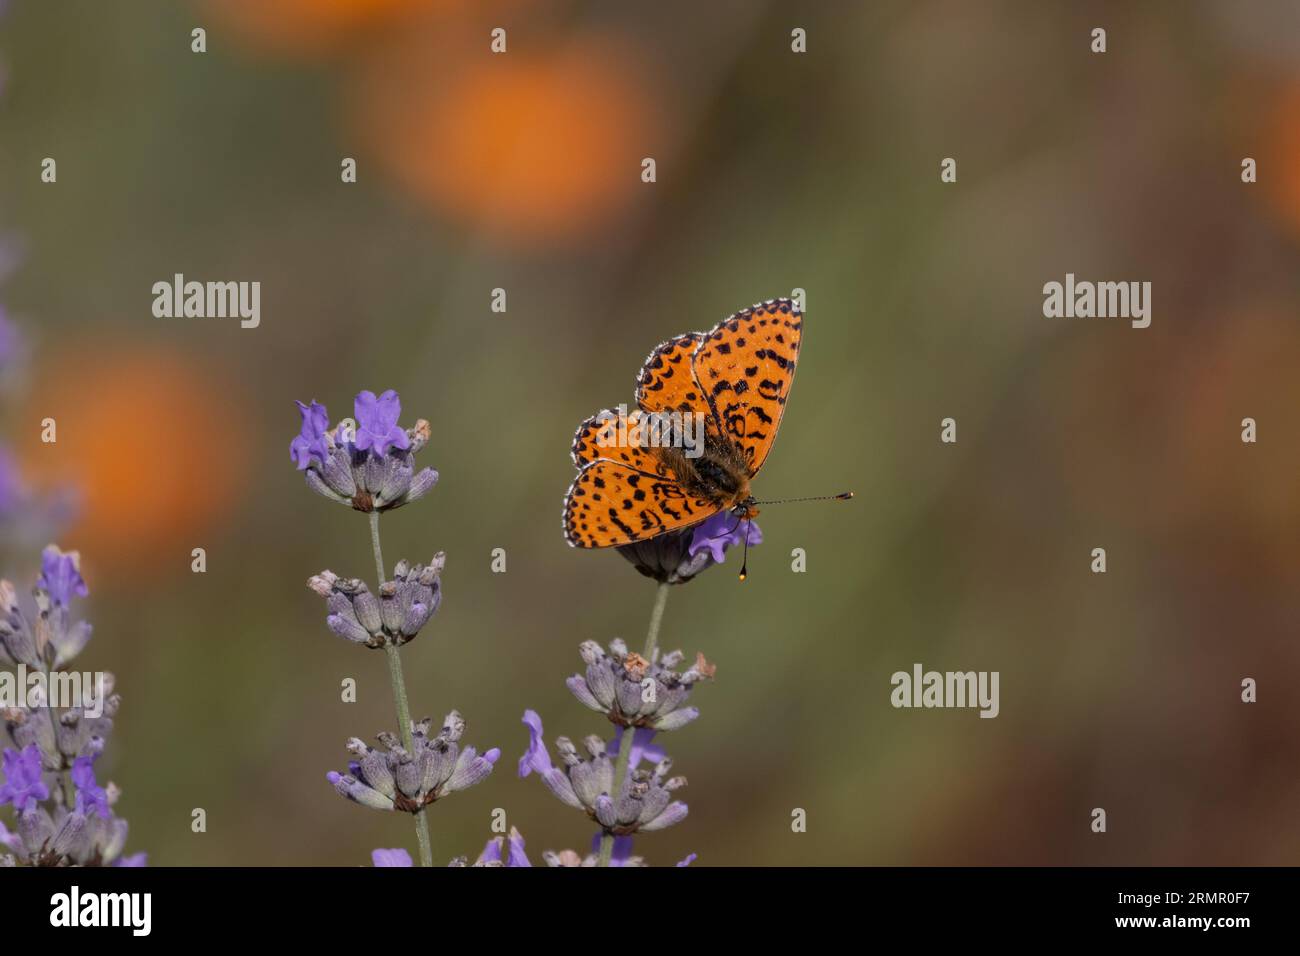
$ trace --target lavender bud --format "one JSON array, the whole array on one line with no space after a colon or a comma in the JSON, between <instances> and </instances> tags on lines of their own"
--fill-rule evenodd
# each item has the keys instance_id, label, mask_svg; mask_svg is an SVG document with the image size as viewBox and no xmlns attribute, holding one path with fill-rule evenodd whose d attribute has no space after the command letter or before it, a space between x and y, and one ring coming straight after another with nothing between
<instances>
[{"instance_id":1,"label":"lavender bud","mask_svg":"<svg viewBox=\"0 0 1300 956\"><path fill-rule=\"evenodd\" d=\"M696 683L713 677L716 667L699 654L690 670L680 674L673 668L684 658L680 651L665 654L656 662L649 662L637 654L628 652L624 642L616 638L610 642L608 655L592 640L581 644L578 651L587 666L585 674L575 674L565 682L577 700L592 710L603 713L615 724L626 727L646 727L664 731L679 729L698 717L698 709L687 704L691 687ZM653 681L652 687L642 683L648 679Z\"/></svg>"},{"instance_id":2,"label":"lavender bud","mask_svg":"<svg viewBox=\"0 0 1300 956\"><path fill-rule=\"evenodd\" d=\"M473 747L460 748L457 741L463 732L466 722L453 710L436 738L426 736L430 723L427 718L414 725L410 752L398 745L396 734L380 733L377 738L382 748L370 748L355 737L348 742L347 750L359 759L352 764L348 774L333 772L326 777L343 796L372 808L415 813L450 793L473 786L488 777L501 752L495 748L480 756Z\"/></svg>"}]
</instances>

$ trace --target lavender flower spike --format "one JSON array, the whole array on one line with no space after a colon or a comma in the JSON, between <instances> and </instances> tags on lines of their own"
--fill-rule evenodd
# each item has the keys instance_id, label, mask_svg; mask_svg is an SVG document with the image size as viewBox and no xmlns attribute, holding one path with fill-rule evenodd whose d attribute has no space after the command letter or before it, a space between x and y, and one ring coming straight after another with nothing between
<instances>
[{"instance_id":1,"label":"lavender flower spike","mask_svg":"<svg viewBox=\"0 0 1300 956\"><path fill-rule=\"evenodd\" d=\"M466 724L455 710L446 717L440 734L430 740L427 735L432 722L427 717L413 727L411 753L404 749L396 735L385 732L377 737L384 749L371 748L356 737L349 741L348 748L355 758L346 774L331 772L326 777L340 794L358 803L375 809L417 813L426 806L455 791L467 789L487 778L501 753L495 747L480 756L473 747L460 748L458 743Z\"/></svg>"},{"instance_id":2,"label":"lavender flower spike","mask_svg":"<svg viewBox=\"0 0 1300 956\"><path fill-rule=\"evenodd\" d=\"M585 738L584 745L591 759L584 759L569 738L557 737L556 744L562 767L553 766L541 737L541 720L534 711L527 711L524 720L530 731L530 745L519 766L520 776L536 771L554 795L569 806L583 810L608 833L618 836L667 828L687 816L687 804L672 800L672 794L686 784L684 776L666 779L672 763L666 756L660 759L652 772L639 769L637 765L651 748L647 738L633 740L628 775L619 787L615 786L615 762L603 739L594 735Z\"/></svg>"},{"instance_id":3,"label":"lavender flower spike","mask_svg":"<svg viewBox=\"0 0 1300 956\"><path fill-rule=\"evenodd\" d=\"M330 630L350 641L374 648L403 645L413 639L437 610L441 602L440 574L445 564L445 556L440 552L433 557L428 565L412 565L403 559L396 567L393 580L382 583L377 598L361 579L343 579L327 569L309 579L308 587L327 600L326 622Z\"/></svg>"},{"instance_id":4,"label":"lavender flower spike","mask_svg":"<svg viewBox=\"0 0 1300 956\"><path fill-rule=\"evenodd\" d=\"M678 729L698 717L699 709L687 705L688 696L695 683L713 677L717 668L698 653L694 665L679 674L674 668L684 659L681 650L665 654L655 662L649 662L636 653L629 652L624 641L616 639L610 643L608 655L595 641L587 641L580 645L580 653L587 666L585 674L574 674L565 682L578 701L591 709L604 714L615 724L665 731Z\"/></svg>"},{"instance_id":5,"label":"lavender flower spike","mask_svg":"<svg viewBox=\"0 0 1300 956\"><path fill-rule=\"evenodd\" d=\"M415 471L414 456L427 444L430 434L429 422L420 419L411 429L402 429L397 423L401 406L396 391L390 390L377 397L365 390L357 396L355 429L342 423L329 428L325 407L313 401L309 407L298 403L302 416L302 432L291 441L290 453L310 488L330 500L366 513L392 510L426 495L436 483L439 474L431 467Z\"/></svg>"}]
</instances>

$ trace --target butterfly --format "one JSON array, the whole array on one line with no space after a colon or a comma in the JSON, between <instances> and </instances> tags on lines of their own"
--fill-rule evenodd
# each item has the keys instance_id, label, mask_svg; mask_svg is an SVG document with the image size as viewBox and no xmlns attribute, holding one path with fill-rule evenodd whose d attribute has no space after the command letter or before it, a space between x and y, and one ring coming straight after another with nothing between
<instances>
[{"instance_id":1,"label":"butterfly","mask_svg":"<svg viewBox=\"0 0 1300 956\"><path fill-rule=\"evenodd\" d=\"M568 489L563 510L564 535L570 547L597 548L625 545L693 525L726 510L742 521L758 514L750 487L772 448L793 381L802 335L803 319L800 307L790 299L773 299L735 313L706 333L688 332L666 340L651 352L637 378L636 409L623 416L606 409L580 424L570 454L579 472Z\"/></svg>"}]
</instances>

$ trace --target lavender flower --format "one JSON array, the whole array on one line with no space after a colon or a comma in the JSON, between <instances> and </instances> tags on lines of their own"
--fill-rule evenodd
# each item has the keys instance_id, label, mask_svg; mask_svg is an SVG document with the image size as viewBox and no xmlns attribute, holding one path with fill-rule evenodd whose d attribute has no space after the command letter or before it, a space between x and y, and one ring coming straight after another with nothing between
<instances>
[{"instance_id":1,"label":"lavender flower","mask_svg":"<svg viewBox=\"0 0 1300 956\"><path fill-rule=\"evenodd\" d=\"M508 839L498 836L489 839L472 866L477 867L531 867L532 865L525 852L525 841L517 829L512 827ZM464 867L469 865L466 857L458 857L448 864L452 867ZM503 860L503 843L507 847L505 860Z\"/></svg>"},{"instance_id":2,"label":"lavender flower","mask_svg":"<svg viewBox=\"0 0 1300 956\"><path fill-rule=\"evenodd\" d=\"M393 849L375 849L372 853L372 862L375 867L413 867L413 861L407 850L400 848Z\"/></svg>"},{"instance_id":3,"label":"lavender flower","mask_svg":"<svg viewBox=\"0 0 1300 956\"><path fill-rule=\"evenodd\" d=\"M31 707L13 707L4 712L6 728L12 740L20 747L38 747L46 771L60 772L72 769L79 758L94 758L102 751L121 702L121 697L113 693L113 676L105 673L102 686L103 700L84 700L63 710L56 718L44 703Z\"/></svg>"},{"instance_id":4,"label":"lavender flower","mask_svg":"<svg viewBox=\"0 0 1300 956\"><path fill-rule=\"evenodd\" d=\"M356 448L362 452L373 448L376 455L385 456L391 447L406 451L410 446L410 438L397 424L401 410L400 398L395 390L389 389L377 398L373 392L365 389L356 396L354 410L358 425L356 437Z\"/></svg>"},{"instance_id":5,"label":"lavender flower","mask_svg":"<svg viewBox=\"0 0 1300 956\"><path fill-rule=\"evenodd\" d=\"M62 552L57 546L51 545L44 549L42 556L42 573L38 581L38 586L46 591L56 606L69 607L73 596L84 597L88 596L88 588L80 573L80 557L78 552Z\"/></svg>"},{"instance_id":6,"label":"lavender flower","mask_svg":"<svg viewBox=\"0 0 1300 956\"><path fill-rule=\"evenodd\" d=\"M673 651L652 663L629 651L621 639L610 641L608 655L596 641L586 641L580 647L580 653L587 666L585 674L575 674L565 682L578 700L592 710L605 714L611 722L621 726L632 726L664 731L679 729L699 716L698 708L685 705L693 684L713 677L717 668L698 653L694 665L680 674L674 669L683 659L682 651Z\"/></svg>"},{"instance_id":7,"label":"lavender flower","mask_svg":"<svg viewBox=\"0 0 1300 956\"><path fill-rule=\"evenodd\" d=\"M112 813L121 791L113 784L99 785L92 765L104 748L121 700L113 691L112 675L106 674L97 688L80 687L79 696L69 701L54 701L47 689L0 713L9 736L17 748L3 751L4 784L0 786L0 804L12 802L18 814L15 832L0 826L0 843L11 852L0 858L0 865L67 866L142 866L145 855L122 856L129 825ZM34 612L21 608L12 584L0 580L0 662L19 663L45 671L58 669L84 647L90 636L90 624L70 619L72 598L88 594L75 551L66 553L51 545L45 549L38 586L34 589ZM80 685L59 683L66 693ZM66 773L61 786L55 784Z\"/></svg>"},{"instance_id":8,"label":"lavender flower","mask_svg":"<svg viewBox=\"0 0 1300 956\"><path fill-rule=\"evenodd\" d=\"M91 637L91 627L86 621L73 621L70 611L71 597L86 595L88 590L80 575L76 551L65 554L52 544L45 549L43 557L44 570L33 593L34 602L26 610L20 605L13 584L0 580L0 663L20 663L39 670L60 669L79 654Z\"/></svg>"},{"instance_id":9,"label":"lavender flower","mask_svg":"<svg viewBox=\"0 0 1300 956\"><path fill-rule=\"evenodd\" d=\"M571 849L562 850L558 852L550 850L544 851L543 859L550 868L562 868L597 867L599 862L599 848L602 834L598 832L593 836L590 852L584 856ZM613 838L613 846L609 866L614 867L643 867L648 866L643 857L632 854L633 840L632 836L621 836ZM688 866L697 859L697 854L692 853L674 865L679 868Z\"/></svg>"},{"instance_id":10,"label":"lavender flower","mask_svg":"<svg viewBox=\"0 0 1300 956\"><path fill-rule=\"evenodd\" d=\"M94 774L93 763L94 757L85 756L75 758L71 772L71 778L76 789L76 812L89 816L93 810L102 819L108 819L111 815L107 794L104 788L98 785Z\"/></svg>"},{"instance_id":11,"label":"lavender flower","mask_svg":"<svg viewBox=\"0 0 1300 956\"><path fill-rule=\"evenodd\" d=\"M428 565L412 565L404 559L396 565L393 580L381 584L377 598L360 579L342 579L328 569L308 580L308 587L327 600L327 626L335 633L350 641L374 648L403 645L413 639L441 604L440 574L445 564L445 556L440 552L433 557Z\"/></svg>"},{"instance_id":12,"label":"lavender flower","mask_svg":"<svg viewBox=\"0 0 1300 956\"><path fill-rule=\"evenodd\" d=\"M129 827L125 821L112 815L86 814L80 811L70 812L62 806L56 806L53 813L40 806L19 814L17 835L20 841L12 847L17 861L36 866L144 866L145 854L122 857ZM116 799L116 792L110 788L107 798L110 804Z\"/></svg>"},{"instance_id":13,"label":"lavender flower","mask_svg":"<svg viewBox=\"0 0 1300 956\"><path fill-rule=\"evenodd\" d=\"M3 766L4 782L0 787L0 805L12 804L19 813L30 810L40 802L49 798L49 790L43 779L43 771L40 750L36 745L29 745L18 751L6 748L3 753Z\"/></svg>"},{"instance_id":14,"label":"lavender flower","mask_svg":"<svg viewBox=\"0 0 1300 956\"><path fill-rule=\"evenodd\" d=\"M608 833L618 836L663 829L683 820L687 814L686 803L672 800L672 794L687 783L684 777L667 778L672 762L645 739L645 744L633 739L628 776L615 791L615 760L618 752L617 743L609 748L601 737L590 735L583 741L590 758L585 760L567 737L556 738L556 746L563 766L555 767L541 738L542 728L540 717L533 711L526 711L524 721L530 731L530 745L519 765L520 777L536 771L550 791L565 804L584 811ZM642 770L637 766L643 758L652 754L658 758L653 771Z\"/></svg>"},{"instance_id":15,"label":"lavender flower","mask_svg":"<svg viewBox=\"0 0 1300 956\"><path fill-rule=\"evenodd\" d=\"M390 511L426 495L439 478L434 468L415 470L414 457L428 442L430 431L428 422L420 419L413 428L404 431L397 423L401 405L397 393L390 389L378 397L366 390L355 397L356 433L342 423L329 429L327 408L313 400L309 407L297 402L302 416L301 433L290 442L290 454L311 489L331 500L365 513Z\"/></svg>"},{"instance_id":16,"label":"lavender flower","mask_svg":"<svg viewBox=\"0 0 1300 956\"><path fill-rule=\"evenodd\" d=\"M291 456L300 471L307 469L313 460L323 466L328 450L325 435L329 425L326 407L314 400L308 406L296 401L302 417L301 433L292 440L290 447Z\"/></svg>"},{"instance_id":17,"label":"lavender flower","mask_svg":"<svg viewBox=\"0 0 1300 956\"><path fill-rule=\"evenodd\" d=\"M728 511L723 511L693 527L667 533L616 548L642 574L666 584L683 584L709 568L724 561L728 548L746 542L751 546L762 543L762 531L754 521L738 519Z\"/></svg>"},{"instance_id":18,"label":"lavender flower","mask_svg":"<svg viewBox=\"0 0 1300 956\"><path fill-rule=\"evenodd\" d=\"M501 752L494 748L479 756L473 747L460 748L458 743L466 724L455 710L447 716L440 734L430 740L427 735L432 721L427 717L414 726L410 753L403 747L396 735L382 732L377 738L384 750L371 748L355 737L348 742L348 749L357 759L350 763L348 774L332 772L326 776L340 794L360 804L376 809L418 813L426 806L455 791L467 789L487 778Z\"/></svg>"}]
</instances>

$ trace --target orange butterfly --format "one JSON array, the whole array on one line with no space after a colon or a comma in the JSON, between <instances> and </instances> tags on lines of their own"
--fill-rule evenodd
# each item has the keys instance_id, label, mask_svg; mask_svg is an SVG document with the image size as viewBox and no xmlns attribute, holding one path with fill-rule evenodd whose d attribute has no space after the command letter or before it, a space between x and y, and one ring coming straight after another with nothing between
<instances>
[{"instance_id":1,"label":"orange butterfly","mask_svg":"<svg viewBox=\"0 0 1300 956\"><path fill-rule=\"evenodd\" d=\"M567 491L563 515L564 536L571 547L596 548L624 545L690 526L728 509L741 520L758 514L749 486L771 449L792 384L802 333L802 313L790 299L774 299L733 314L707 333L684 333L661 344L649 355L637 379L637 409L622 418L608 409L585 421L576 432L571 453L579 472ZM702 425L691 443L692 422Z\"/></svg>"}]
</instances>

